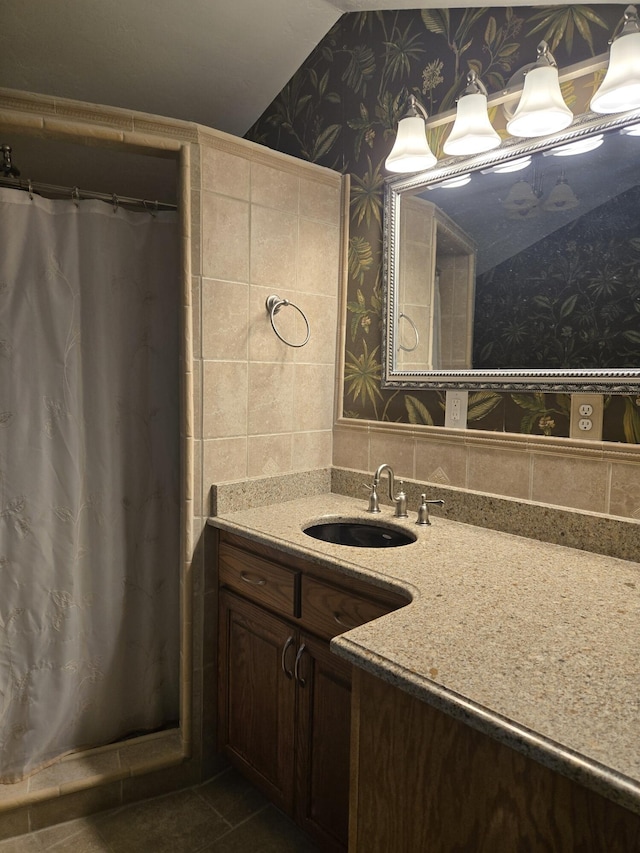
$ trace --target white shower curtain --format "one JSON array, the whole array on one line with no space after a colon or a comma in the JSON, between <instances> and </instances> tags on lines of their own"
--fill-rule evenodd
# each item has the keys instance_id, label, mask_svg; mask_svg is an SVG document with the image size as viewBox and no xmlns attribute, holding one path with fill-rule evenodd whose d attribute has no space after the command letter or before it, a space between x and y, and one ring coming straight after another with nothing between
<instances>
[{"instance_id":1,"label":"white shower curtain","mask_svg":"<svg viewBox=\"0 0 640 853\"><path fill-rule=\"evenodd\" d=\"M178 717L179 657L179 263L177 218L175 213L132 213L98 201L50 201L16 190L0 189L0 782L16 781L65 753L169 724Z\"/></svg>"}]
</instances>

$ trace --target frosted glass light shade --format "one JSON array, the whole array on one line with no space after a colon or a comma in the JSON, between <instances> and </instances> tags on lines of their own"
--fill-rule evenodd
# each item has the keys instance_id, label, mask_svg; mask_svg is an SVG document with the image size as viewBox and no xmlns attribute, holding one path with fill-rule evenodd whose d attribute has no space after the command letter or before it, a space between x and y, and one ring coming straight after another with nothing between
<instances>
[{"instance_id":1,"label":"frosted glass light shade","mask_svg":"<svg viewBox=\"0 0 640 853\"><path fill-rule=\"evenodd\" d=\"M578 206L579 202L573 191L564 178L560 178L551 191L543 206L546 211L556 211L569 210Z\"/></svg>"},{"instance_id":2,"label":"frosted glass light shade","mask_svg":"<svg viewBox=\"0 0 640 853\"><path fill-rule=\"evenodd\" d=\"M618 38L611 43L609 65L605 76L590 105L592 111L604 114L622 112L634 109L640 108L640 32L626 34Z\"/></svg>"},{"instance_id":3,"label":"frosted glass light shade","mask_svg":"<svg viewBox=\"0 0 640 853\"><path fill-rule=\"evenodd\" d=\"M487 110L487 96L481 93L462 95L458 101L455 122L450 134L443 147L445 153L453 156L466 155L484 152L499 146L501 139L490 123Z\"/></svg>"},{"instance_id":4,"label":"frosted glass light shade","mask_svg":"<svg viewBox=\"0 0 640 853\"><path fill-rule=\"evenodd\" d=\"M534 67L526 74L521 98L513 117L507 124L507 129L510 134L517 137L537 137L557 132L569 126L573 119L573 114L562 99L557 68L547 64L547 66Z\"/></svg>"},{"instance_id":5,"label":"frosted glass light shade","mask_svg":"<svg viewBox=\"0 0 640 853\"><path fill-rule=\"evenodd\" d=\"M426 127L424 119L420 116L408 116L399 121L395 144L385 162L385 166L388 171L401 173L408 172L416 172L430 168L436 164L437 159L430 149L426 136Z\"/></svg>"},{"instance_id":6,"label":"frosted glass light shade","mask_svg":"<svg viewBox=\"0 0 640 853\"><path fill-rule=\"evenodd\" d=\"M521 180L512 185L506 198L503 203L504 208L508 211L525 213L538 206L538 200L531 186L528 182Z\"/></svg>"}]
</instances>

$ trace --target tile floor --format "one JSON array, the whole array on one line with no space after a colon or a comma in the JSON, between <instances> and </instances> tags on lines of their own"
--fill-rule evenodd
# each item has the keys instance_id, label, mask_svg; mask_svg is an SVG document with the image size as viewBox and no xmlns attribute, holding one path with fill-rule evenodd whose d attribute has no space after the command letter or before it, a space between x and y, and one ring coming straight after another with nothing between
<instances>
[{"instance_id":1,"label":"tile floor","mask_svg":"<svg viewBox=\"0 0 640 853\"><path fill-rule=\"evenodd\" d=\"M26 835L0 841L0 853L246 853L319 853L319 849L312 840L271 804L232 768L201 785L174 793L54 826Z\"/></svg>"}]
</instances>

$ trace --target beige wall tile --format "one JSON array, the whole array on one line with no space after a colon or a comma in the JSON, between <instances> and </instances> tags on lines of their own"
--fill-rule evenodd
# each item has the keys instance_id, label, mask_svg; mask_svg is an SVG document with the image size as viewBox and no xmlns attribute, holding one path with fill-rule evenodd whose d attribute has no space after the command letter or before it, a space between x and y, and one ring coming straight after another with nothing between
<instances>
[{"instance_id":1,"label":"beige wall tile","mask_svg":"<svg viewBox=\"0 0 640 853\"><path fill-rule=\"evenodd\" d=\"M430 438L416 438L416 479L425 482L462 487L466 487L466 460L467 452L464 443L449 443Z\"/></svg>"},{"instance_id":2,"label":"beige wall tile","mask_svg":"<svg viewBox=\"0 0 640 853\"><path fill-rule=\"evenodd\" d=\"M252 205L251 214L251 284L273 288L275 293L281 296L281 290L295 290L295 264L298 242L298 217L292 214Z\"/></svg>"},{"instance_id":3,"label":"beige wall tile","mask_svg":"<svg viewBox=\"0 0 640 853\"><path fill-rule=\"evenodd\" d=\"M332 463L332 432L328 430L316 432L297 432L293 434L292 449L292 470L309 470L330 467Z\"/></svg>"},{"instance_id":4,"label":"beige wall tile","mask_svg":"<svg viewBox=\"0 0 640 853\"><path fill-rule=\"evenodd\" d=\"M221 482L242 479L247 476L247 437L243 437L208 440L204 442L203 461L203 490L208 494L211 484Z\"/></svg>"},{"instance_id":5,"label":"beige wall tile","mask_svg":"<svg viewBox=\"0 0 640 853\"><path fill-rule=\"evenodd\" d=\"M202 192L202 240L203 252L202 265L203 275L209 278L244 282L248 281L249 271L249 203L208 192Z\"/></svg>"},{"instance_id":6,"label":"beige wall tile","mask_svg":"<svg viewBox=\"0 0 640 853\"><path fill-rule=\"evenodd\" d=\"M250 162L246 159L227 152L203 145L201 169L203 189L238 199L249 200L250 194Z\"/></svg>"},{"instance_id":7,"label":"beige wall tile","mask_svg":"<svg viewBox=\"0 0 640 853\"><path fill-rule=\"evenodd\" d=\"M531 498L535 501L585 510L600 512L606 512L607 469L601 460L579 459L570 455L540 454L533 453L533 477Z\"/></svg>"},{"instance_id":8,"label":"beige wall tile","mask_svg":"<svg viewBox=\"0 0 640 853\"><path fill-rule=\"evenodd\" d=\"M371 467L369 461L369 438L367 429L365 425L360 428L343 427L337 424L333 430L333 448L332 457L334 466L363 471L368 471Z\"/></svg>"},{"instance_id":9,"label":"beige wall tile","mask_svg":"<svg viewBox=\"0 0 640 853\"><path fill-rule=\"evenodd\" d=\"M283 210L296 215L298 211L300 179L292 174L260 163L253 162L251 166L251 203L269 208Z\"/></svg>"},{"instance_id":10,"label":"beige wall tile","mask_svg":"<svg viewBox=\"0 0 640 853\"><path fill-rule=\"evenodd\" d=\"M293 424L293 406L294 368L292 364L284 364L270 363L266 364L252 363L249 367L249 407L247 429L249 435L260 435L291 432Z\"/></svg>"},{"instance_id":11,"label":"beige wall tile","mask_svg":"<svg viewBox=\"0 0 640 853\"><path fill-rule=\"evenodd\" d=\"M203 362L203 438L215 438L245 435L247 418L247 392L248 372L246 363L238 362Z\"/></svg>"},{"instance_id":12,"label":"beige wall tile","mask_svg":"<svg viewBox=\"0 0 640 853\"><path fill-rule=\"evenodd\" d=\"M415 439L411 436L395 436L391 433L371 431L369 444L371 469L374 470L384 462L392 466L396 479L404 477L413 479L414 473ZM385 490L388 490L385 483Z\"/></svg>"},{"instance_id":13,"label":"beige wall tile","mask_svg":"<svg viewBox=\"0 0 640 853\"><path fill-rule=\"evenodd\" d=\"M297 284L296 288L299 292L332 295L337 294L339 261L339 227L309 220L301 219L299 230L299 243L297 269Z\"/></svg>"},{"instance_id":14,"label":"beige wall tile","mask_svg":"<svg viewBox=\"0 0 640 853\"><path fill-rule=\"evenodd\" d=\"M608 510L611 514L631 518L640 519L640 464L615 463L611 463L611 476L610 499Z\"/></svg>"},{"instance_id":15,"label":"beige wall tile","mask_svg":"<svg viewBox=\"0 0 640 853\"><path fill-rule=\"evenodd\" d=\"M249 284L204 279L202 283L202 301L203 323L202 355L206 359L233 360L246 360L248 350L248 320Z\"/></svg>"},{"instance_id":16,"label":"beige wall tile","mask_svg":"<svg viewBox=\"0 0 640 853\"><path fill-rule=\"evenodd\" d=\"M502 448L495 449L480 447L470 446L468 450L467 485L469 489L494 494L526 499L529 497L530 466L529 454L525 451L513 451Z\"/></svg>"},{"instance_id":17,"label":"beige wall tile","mask_svg":"<svg viewBox=\"0 0 640 853\"><path fill-rule=\"evenodd\" d=\"M330 430L333 423L334 366L328 365L296 364L294 374L294 400L293 419L294 429L298 431L325 430Z\"/></svg>"},{"instance_id":18,"label":"beige wall tile","mask_svg":"<svg viewBox=\"0 0 640 853\"><path fill-rule=\"evenodd\" d=\"M290 433L285 434L250 436L248 442L248 471L249 477L269 476L292 471L292 437Z\"/></svg>"},{"instance_id":19,"label":"beige wall tile","mask_svg":"<svg viewBox=\"0 0 640 853\"><path fill-rule=\"evenodd\" d=\"M308 320L310 328L310 337L308 342L305 346L293 350L294 360L298 362L331 365L335 368L336 358L338 311L338 299L334 296L321 296L313 294L302 294L294 298L295 302L305 314ZM304 340L306 329L304 322L297 311L293 311L294 317L296 341Z\"/></svg>"},{"instance_id":20,"label":"beige wall tile","mask_svg":"<svg viewBox=\"0 0 640 853\"><path fill-rule=\"evenodd\" d=\"M341 185L332 186L311 180L300 179L300 203L299 207L300 215L306 218L321 220L335 225L339 221L341 213Z\"/></svg>"},{"instance_id":21,"label":"beige wall tile","mask_svg":"<svg viewBox=\"0 0 640 853\"><path fill-rule=\"evenodd\" d=\"M202 332L201 309L201 280L200 276L192 276L191 297L192 342L192 354L194 358L200 358L202 351Z\"/></svg>"}]
</instances>

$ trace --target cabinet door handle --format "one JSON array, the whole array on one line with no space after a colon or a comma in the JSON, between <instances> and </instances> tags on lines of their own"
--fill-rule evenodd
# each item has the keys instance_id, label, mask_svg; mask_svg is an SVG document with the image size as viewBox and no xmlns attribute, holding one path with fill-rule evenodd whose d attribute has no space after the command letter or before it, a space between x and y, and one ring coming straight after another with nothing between
<instances>
[{"instance_id":1,"label":"cabinet door handle","mask_svg":"<svg viewBox=\"0 0 640 853\"><path fill-rule=\"evenodd\" d=\"M285 642L283 648L281 656L281 668L285 675L288 679L292 679L294 676L294 672L287 669L286 662L286 656L287 652L290 647L294 642L293 636L289 636Z\"/></svg>"},{"instance_id":2,"label":"cabinet door handle","mask_svg":"<svg viewBox=\"0 0 640 853\"><path fill-rule=\"evenodd\" d=\"M339 625L347 629L351 629L359 626L356 624L349 624L343 621L340 617L340 612L334 612L333 615L334 621Z\"/></svg>"},{"instance_id":3,"label":"cabinet door handle","mask_svg":"<svg viewBox=\"0 0 640 853\"><path fill-rule=\"evenodd\" d=\"M240 578L245 582L252 585L261 586L266 584L266 580L258 576L252 576L245 571L241 571Z\"/></svg>"},{"instance_id":4,"label":"cabinet door handle","mask_svg":"<svg viewBox=\"0 0 640 853\"><path fill-rule=\"evenodd\" d=\"M304 642L300 647L298 651L295 659L294 670L294 675L296 680L300 686L304 688L306 685L306 680L300 675L299 668L301 659L303 654L306 649Z\"/></svg>"}]
</instances>

